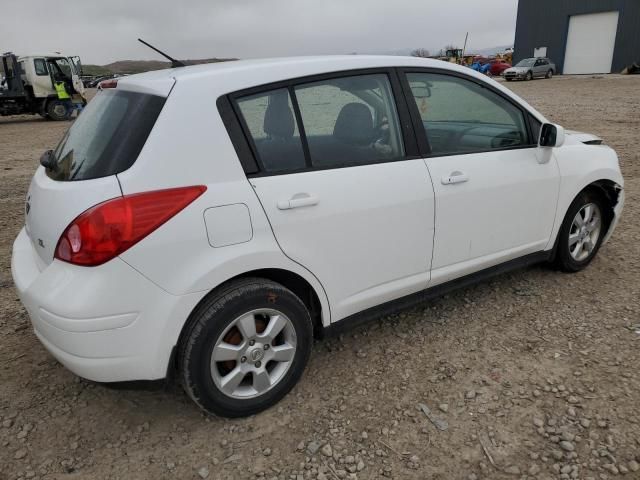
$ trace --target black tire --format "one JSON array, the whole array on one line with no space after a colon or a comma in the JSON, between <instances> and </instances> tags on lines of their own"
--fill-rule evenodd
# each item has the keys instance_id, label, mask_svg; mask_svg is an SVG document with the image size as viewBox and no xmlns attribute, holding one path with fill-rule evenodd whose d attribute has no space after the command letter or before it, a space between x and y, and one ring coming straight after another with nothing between
<instances>
[{"instance_id":1,"label":"black tire","mask_svg":"<svg viewBox=\"0 0 640 480\"><path fill-rule=\"evenodd\" d=\"M597 253L601 245L610 223L610 211L603 196L594 191L589 190L585 190L576 197L570 206L566 214L560 229L557 240L557 247L555 263L560 270L571 273L577 272L585 268L593 259ZM578 261L571 254L569 243L569 236L571 232L573 220L581 209L586 205L592 203L598 207L600 214L600 228L597 240L593 249L587 257Z\"/></svg>"},{"instance_id":2,"label":"black tire","mask_svg":"<svg viewBox=\"0 0 640 480\"><path fill-rule=\"evenodd\" d=\"M553 70L549 69L545 76L546 79L551 79L553 76Z\"/></svg>"},{"instance_id":3,"label":"black tire","mask_svg":"<svg viewBox=\"0 0 640 480\"><path fill-rule=\"evenodd\" d=\"M527 73L525 77L525 81L529 81L533 79L533 75L531 71L527 72Z\"/></svg>"},{"instance_id":4,"label":"black tire","mask_svg":"<svg viewBox=\"0 0 640 480\"><path fill-rule=\"evenodd\" d=\"M509 78L505 77L505 78L507 82L511 82L512 80L512 78Z\"/></svg>"},{"instance_id":5,"label":"black tire","mask_svg":"<svg viewBox=\"0 0 640 480\"><path fill-rule=\"evenodd\" d=\"M313 337L312 322L308 311L303 302L291 291L279 284L269 280L257 278L246 278L231 282L203 301L192 314L181 338L178 348L178 368L183 387L189 396L205 411L211 414L228 417L240 417L252 415L270 407L283 398L299 380L304 370L311 352ZM214 382L210 363L214 345L233 322L242 315L255 309L274 309L284 314L290 321L294 329L297 343L293 359L288 368L279 381L263 394L249 398L236 398L226 395Z\"/></svg>"},{"instance_id":6,"label":"black tire","mask_svg":"<svg viewBox=\"0 0 640 480\"><path fill-rule=\"evenodd\" d=\"M69 102L57 99L52 99L47 102L46 109L47 118L56 121L69 120L71 111L68 105Z\"/></svg>"}]
</instances>

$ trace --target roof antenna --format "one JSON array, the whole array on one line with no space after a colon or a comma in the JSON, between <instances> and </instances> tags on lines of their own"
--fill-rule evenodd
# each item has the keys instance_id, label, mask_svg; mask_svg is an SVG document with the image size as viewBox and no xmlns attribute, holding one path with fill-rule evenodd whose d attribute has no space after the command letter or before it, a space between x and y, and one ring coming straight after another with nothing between
<instances>
[{"instance_id":1,"label":"roof antenna","mask_svg":"<svg viewBox=\"0 0 640 480\"><path fill-rule=\"evenodd\" d=\"M143 40L139 38L138 37L138 41L147 46L153 50L157 52L169 60L170 60L172 68L181 67L187 66L181 61L175 59L153 46Z\"/></svg>"}]
</instances>

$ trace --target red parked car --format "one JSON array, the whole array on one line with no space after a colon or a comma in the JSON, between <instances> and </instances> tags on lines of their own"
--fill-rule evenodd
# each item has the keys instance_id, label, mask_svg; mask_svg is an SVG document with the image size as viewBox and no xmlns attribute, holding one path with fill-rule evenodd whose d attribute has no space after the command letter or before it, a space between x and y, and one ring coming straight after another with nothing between
<instances>
[{"instance_id":1,"label":"red parked car","mask_svg":"<svg viewBox=\"0 0 640 480\"><path fill-rule=\"evenodd\" d=\"M503 71L513 66L508 62L502 59L493 59L489 62L491 63L490 72L492 76L497 76L501 75Z\"/></svg>"}]
</instances>

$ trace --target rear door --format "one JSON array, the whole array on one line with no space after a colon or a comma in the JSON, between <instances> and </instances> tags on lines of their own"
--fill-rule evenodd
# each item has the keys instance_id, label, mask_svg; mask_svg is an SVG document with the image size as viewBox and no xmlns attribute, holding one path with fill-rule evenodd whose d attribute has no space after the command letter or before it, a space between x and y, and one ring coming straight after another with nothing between
<instances>
[{"instance_id":1,"label":"rear door","mask_svg":"<svg viewBox=\"0 0 640 480\"><path fill-rule=\"evenodd\" d=\"M250 179L270 221L277 241L286 255L312 272L322 284L330 301L332 321L338 320L367 308L426 288L429 278L434 222L434 195L428 171L418 155L405 105L397 106L394 97L399 88L392 71L371 71L288 84L249 95L235 95L235 102L262 171Z\"/></svg>"},{"instance_id":2,"label":"rear door","mask_svg":"<svg viewBox=\"0 0 640 480\"><path fill-rule=\"evenodd\" d=\"M407 71L405 87L415 102L411 104L425 153L425 160L433 180L436 203L435 239L431 276L434 285L525 255L544 250L548 244L554 222L560 179L556 161L549 150L537 148L537 135L540 125L526 111L484 83L461 74L433 71Z\"/></svg>"}]
</instances>

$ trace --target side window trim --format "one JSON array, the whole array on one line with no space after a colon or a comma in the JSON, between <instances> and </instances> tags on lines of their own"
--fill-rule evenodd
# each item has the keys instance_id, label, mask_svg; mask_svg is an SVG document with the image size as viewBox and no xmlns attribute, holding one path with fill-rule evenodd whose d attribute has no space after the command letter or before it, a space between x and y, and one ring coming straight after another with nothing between
<instances>
[{"instance_id":1,"label":"side window trim","mask_svg":"<svg viewBox=\"0 0 640 480\"><path fill-rule=\"evenodd\" d=\"M401 131L405 152L405 156L384 163L395 162L416 159L422 157L417 141L415 128L410 113L410 107L402 90L401 80L395 67L381 67L379 68L353 69L294 78L248 88L223 95L216 102L219 111L244 170L248 177L255 177L279 175L329 169L346 168L341 166L325 167L310 167L311 158L309 154L306 136L301 120L299 108L295 94L295 87L299 85L337 78L362 75L379 74L384 74L388 77ZM307 168L295 171L267 172L261 162L247 125L240 112L237 100L243 97L267 92L284 87L289 91L296 121L303 145Z\"/></svg>"},{"instance_id":2,"label":"side window trim","mask_svg":"<svg viewBox=\"0 0 640 480\"><path fill-rule=\"evenodd\" d=\"M455 155L459 155L462 153L433 154L429 144L415 100L413 98L407 76L408 73L438 74L460 78L470 81L494 93L502 98L518 109L522 114L527 136L527 144L501 148L481 150L466 153L481 153L523 149L537 147L537 140L533 139L532 130L530 123L530 116L532 115L529 111L502 92L485 83L465 74L448 70L436 68L419 68L412 67L398 69L404 94L406 98L414 125L417 140L420 147L421 153L424 158L433 157L441 157Z\"/></svg>"},{"instance_id":3,"label":"side window trim","mask_svg":"<svg viewBox=\"0 0 640 480\"><path fill-rule=\"evenodd\" d=\"M407 76L406 74L413 72L409 70L400 68L401 69L396 69L399 78L403 96L407 105L413 126L413 129L419 151L422 157L430 156L432 151L417 107L416 102L411 91ZM420 69L419 73L424 72L424 69Z\"/></svg>"},{"instance_id":4,"label":"side window trim","mask_svg":"<svg viewBox=\"0 0 640 480\"><path fill-rule=\"evenodd\" d=\"M289 85L288 90L292 105L293 106L294 116L298 129L302 145L302 147L305 159L305 163L306 169L312 169L311 156L307 138L303 121L302 122L302 117L296 94L294 85Z\"/></svg>"},{"instance_id":5,"label":"side window trim","mask_svg":"<svg viewBox=\"0 0 640 480\"><path fill-rule=\"evenodd\" d=\"M400 75L397 68L393 68L388 74L391 85L392 92L401 129L405 151L405 159L419 158L421 156L414 124L413 123L409 106L406 95L404 93Z\"/></svg>"},{"instance_id":6,"label":"side window trim","mask_svg":"<svg viewBox=\"0 0 640 480\"><path fill-rule=\"evenodd\" d=\"M260 168L257 163L252 140L246 137L246 129L242 125L243 120L241 115L238 115L228 97L226 95L218 98L216 103L223 123L229 135L229 137L245 173L250 174L259 172Z\"/></svg>"}]
</instances>

